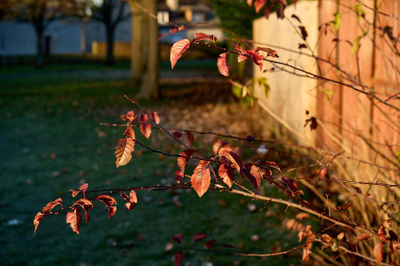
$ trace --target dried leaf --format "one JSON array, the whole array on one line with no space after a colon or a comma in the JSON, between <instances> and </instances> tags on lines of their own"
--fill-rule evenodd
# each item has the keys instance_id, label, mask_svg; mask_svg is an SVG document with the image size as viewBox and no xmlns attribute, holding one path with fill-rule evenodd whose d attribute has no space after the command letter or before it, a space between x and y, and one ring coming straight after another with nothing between
<instances>
[{"instance_id":1,"label":"dried leaf","mask_svg":"<svg viewBox=\"0 0 400 266\"><path fill-rule=\"evenodd\" d=\"M248 49L250 50L246 50L246 53L254 63L260 67L260 70L262 70L263 65L262 60L265 58L256 51L252 49Z\"/></svg>"},{"instance_id":2,"label":"dried leaf","mask_svg":"<svg viewBox=\"0 0 400 266\"><path fill-rule=\"evenodd\" d=\"M152 132L151 128L151 124L145 123L140 123L140 130L144 137L149 138Z\"/></svg>"},{"instance_id":3,"label":"dried leaf","mask_svg":"<svg viewBox=\"0 0 400 266\"><path fill-rule=\"evenodd\" d=\"M98 200L102 202L107 206L108 210L108 218L110 218L116 213L117 207L114 205L118 205L117 204L116 200L112 197L108 195L99 195L95 198Z\"/></svg>"},{"instance_id":4,"label":"dried leaf","mask_svg":"<svg viewBox=\"0 0 400 266\"><path fill-rule=\"evenodd\" d=\"M272 49L264 47L258 47L257 46L256 51L263 51L267 53L267 56L275 57L278 58L279 57L276 51Z\"/></svg>"},{"instance_id":5,"label":"dried leaf","mask_svg":"<svg viewBox=\"0 0 400 266\"><path fill-rule=\"evenodd\" d=\"M228 62L228 58L227 57L228 53L226 52L227 53L222 53L220 54L218 59L217 62L218 69L221 75L226 76L226 77L230 75L230 66Z\"/></svg>"},{"instance_id":6,"label":"dried leaf","mask_svg":"<svg viewBox=\"0 0 400 266\"><path fill-rule=\"evenodd\" d=\"M176 180L178 184L181 182L184 177L184 172L181 170L176 170L174 174Z\"/></svg>"},{"instance_id":7,"label":"dried leaf","mask_svg":"<svg viewBox=\"0 0 400 266\"><path fill-rule=\"evenodd\" d=\"M243 165L243 164L239 156L239 155L234 152L230 151L229 152L221 150L220 148L220 153L221 159L226 158L233 166L237 171L240 175L242 173ZM227 148L225 147L224 147L222 148Z\"/></svg>"},{"instance_id":8,"label":"dried leaf","mask_svg":"<svg viewBox=\"0 0 400 266\"><path fill-rule=\"evenodd\" d=\"M131 190L129 194L129 199L126 195L126 198L124 198L126 201L125 205L128 210L130 210L134 209L137 204L138 201L136 192L134 191L136 190Z\"/></svg>"},{"instance_id":9,"label":"dried leaf","mask_svg":"<svg viewBox=\"0 0 400 266\"><path fill-rule=\"evenodd\" d=\"M333 239L332 237L327 234L322 234L321 238L326 242L330 243Z\"/></svg>"},{"instance_id":10,"label":"dried leaf","mask_svg":"<svg viewBox=\"0 0 400 266\"><path fill-rule=\"evenodd\" d=\"M201 160L198 164L194 170L193 174L191 177L191 182L194 189L199 196L200 197L202 197L209 187L211 178L210 171L207 167L209 163L205 161Z\"/></svg>"},{"instance_id":11,"label":"dried leaf","mask_svg":"<svg viewBox=\"0 0 400 266\"><path fill-rule=\"evenodd\" d=\"M357 243L368 238L372 236L372 235L368 233L365 233L363 234L358 237L357 238L355 241L355 243Z\"/></svg>"},{"instance_id":12,"label":"dried leaf","mask_svg":"<svg viewBox=\"0 0 400 266\"><path fill-rule=\"evenodd\" d=\"M234 177L233 168L227 166L223 164L221 164L218 170L218 174L224 183L230 188L232 187L234 181Z\"/></svg>"},{"instance_id":13,"label":"dried leaf","mask_svg":"<svg viewBox=\"0 0 400 266\"><path fill-rule=\"evenodd\" d=\"M259 189L261 185L261 181L263 178L263 176L265 173L266 172L255 165L250 163L249 163L244 166L244 168L243 173L251 183L256 190L260 190Z\"/></svg>"},{"instance_id":14,"label":"dried leaf","mask_svg":"<svg viewBox=\"0 0 400 266\"><path fill-rule=\"evenodd\" d=\"M298 26L298 27L300 30L303 41L304 40L305 42L308 36L308 34L306 28L303 26Z\"/></svg>"},{"instance_id":15,"label":"dried leaf","mask_svg":"<svg viewBox=\"0 0 400 266\"><path fill-rule=\"evenodd\" d=\"M180 132L178 131L176 131L174 132L173 133L174 138L179 139L184 135Z\"/></svg>"},{"instance_id":16,"label":"dried leaf","mask_svg":"<svg viewBox=\"0 0 400 266\"><path fill-rule=\"evenodd\" d=\"M175 234L172 238L172 240L180 244L183 242L184 237L182 233L179 233Z\"/></svg>"},{"instance_id":17,"label":"dried leaf","mask_svg":"<svg viewBox=\"0 0 400 266\"><path fill-rule=\"evenodd\" d=\"M209 235L202 233L197 233L193 235L191 242L193 243L198 242L206 238Z\"/></svg>"},{"instance_id":18,"label":"dried leaf","mask_svg":"<svg viewBox=\"0 0 400 266\"><path fill-rule=\"evenodd\" d=\"M383 242L387 241L386 240L386 234L383 226L380 226L380 227L377 234L378 234L378 238Z\"/></svg>"},{"instance_id":19,"label":"dried leaf","mask_svg":"<svg viewBox=\"0 0 400 266\"><path fill-rule=\"evenodd\" d=\"M304 212L301 212L295 215L296 219L301 220L309 218L310 216L309 214Z\"/></svg>"},{"instance_id":20,"label":"dried leaf","mask_svg":"<svg viewBox=\"0 0 400 266\"><path fill-rule=\"evenodd\" d=\"M226 144L227 146L227 143L218 139L215 143L214 141L213 147L212 147L214 155L217 155L219 152L221 147L225 146Z\"/></svg>"},{"instance_id":21,"label":"dried leaf","mask_svg":"<svg viewBox=\"0 0 400 266\"><path fill-rule=\"evenodd\" d=\"M43 213L39 212L35 215L33 222L34 224L34 232L36 233L38 227L40 223L44 217L45 215Z\"/></svg>"},{"instance_id":22,"label":"dried leaf","mask_svg":"<svg viewBox=\"0 0 400 266\"><path fill-rule=\"evenodd\" d=\"M72 193L72 197L76 197L78 194L82 192L84 197L85 197L85 193L88 188L88 184L86 183L82 184L78 189L79 190L70 189L70 190Z\"/></svg>"},{"instance_id":23,"label":"dried leaf","mask_svg":"<svg viewBox=\"0 0 400 266\"><path fill-rule=\"evenodd\" d=\"M310 254L312 254L311 250L308 248L303 248L303 253L302 260L304 261L308 261L309 259Z\"/></svg>"},{"instance_id":24,"label":"dried leaf","mask_svg":"<svg viewBox=\"0 0 400 266\"><path fill-rule=\"evenodd\" d=\"M184 172L188 161L191 156L196 150L194 149L188 149L178 154L181 156L184 156L182 157L178 157L177 159L177 163L180 169Z\"/></svg>"},{"instance_id":25,"label":"dried leaf","mask_svg":"<svg viewBox=\"0 0 400 266\"><path fill-rule=\"evenodd\" d=\"M194 142L194 136L191 132L187 131L185 131L187 141L187 145L189 146L193 146Z\"/></svg>"},{"instance_id":26,"label":"dried leaf","mask_svg":"<svg viewBox=\"0 0 400 266\"><path fill-rule=\"evenodd\" d=\"M66 223L70 225L71 229L78 234L79 234L79 229L81 224L82 216L80 209L77 207L72 207L70 211L66 214Z\"/></svg>"},{"instance_id":27,"label":"dried leaf","mask_svg":"<svg viewBox=\"0 0 400 266\"><path fill-rule=\"evenodd\" d=\"M123 138L119 140L117 145L115 149L116 163L116 167L122 166L125 165L131 160L132 156L131 154L134 150L134 146L135 142L133 139L129 138Z\"/></svg>"},{"instance_id":28,"label":"dried leaf","mask_svg":"<svg viewBox=\"0 0 400 266\"><path fill-rule=\"evenodd\" d=\"M295 181L292 179L284 177L281 177L282 181L287 185L290 190L293 196L296 191L297 193L298 187Z\"/></svg>"},{"instance_id":29,"label":"dried leaf","mask_svg":"<svg viewBox=\"0 0 400 266\"><path fill-rule=\"evenodd\" d=\"M126 127L124 134L124 135L133 139L134 141L135 139L135 134L133 128L131 126L127 126L129 127Z\"/></svg>"},{"instance_id":30,"label":"dried leaf","mask_svg":"<svg viewBox=\"0 0 400 266\"><path fill-rule=\"evenodd\" d=\"M174 266L180 266L182 262L184 256L184 252L182 251L180 251L175 254Z\"/></svg>"},{"instance_id":31,"label":"dried leaf","mask_svg":"<svg viewBox=\"0 0 400 266\"><path fill-rule=\"evenodd\" d=\"M151 120L153 120L155 124L159 124L160 123L160 119L157 112L151 112L150 115Z\"/></svg>"},{"instance_id":32,"label":"dried leaf","mask_svg":"<svg viewBox=\"0 0 400 266\"><path fill-rule=\"evenodd\" d=\"M214 46L217 38L213 35L209 35L202 33L195 33L194 35L194 39L191 41L196 42L194 41L198 42L204 40L208 40L214 43Z\"/></svg>"},{"instance_id":33,"label":"dried leaf","mask_svg":"<svg viewBox=\"0 0 400 266\"><path fill-rule=\"evenodd\" d=\"M77 205L82 207L84 211L86 220L86 224L90 219L90 217L88 213L86 212L93 208L93 204L90 200L83 198L74 203L73 205Z\"/></svg>"},{"instance_id":34,"label":"dried leaf","mask_svg":"<svg viewBox=\"0 0 400 266\"><path fill-rule=\"evenodd\" d=\"M47 214L51 213L51 210L58 205L61 205L62 208L63 204L61 203L63 203L62 198L57 198L57 199L46 204L47 205L43 207L42 210L43 215L47 215Z\"/></svg>"},{"instance_id":35,"label":"dried leaf","mask_svg":"<svg viewBox=\"0 0 400 266\"><path fill-rule=\"evenodd\" d=\"M342 232L338 234L337 237L338 240L342 240L344 238L345 234L346 233Z\"/></svg>"},{"instance_id":36,"label":"dried leaf","mask_svg":"<svg viewBox=\"0 0 400 266\"><path fill-rule=\"evenodd\" d=\"M179 59L182 55L190 46L190 40L186 39L182 39L182 40L175 42L171 48L170 55L171 69L173 69Z\"/></svg>"},{"instance_id":37,"label":"dried leaf","mask_svg":"<svg viewBox=\"0 0 400 266\"><path fill-rule=\"evenodd\" d=\"M374 255L376 258L379 264L380 262L381 264L383 257L383 246L382 242L378 242L374 247Z\"/></svg>"}]
</instances>

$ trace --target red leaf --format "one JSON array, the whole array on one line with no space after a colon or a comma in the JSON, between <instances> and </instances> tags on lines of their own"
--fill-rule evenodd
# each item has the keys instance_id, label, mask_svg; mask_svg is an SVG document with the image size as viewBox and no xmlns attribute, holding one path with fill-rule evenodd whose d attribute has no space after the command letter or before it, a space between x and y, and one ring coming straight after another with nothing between
<instances>
[{"instance_id":1,"label":"red leaf","mask_svg":"<svg viewBox=\"0 0 400 266\"><path fill-rule=\"evenodd\" d=\"M66 223L69 224L70 224L71 229L78 234L79 234L79 229L81 224L82 216L80 209L77 207L73 207L66 215Z\"/></svg>"},{"instance_id":2,"label":"red leaf","mask_svg":"<svg viewBox=\"0 0 400 266\"><path fill-rule=\"evenodd\" d=\"M182 251L180 251L175 254L174 266L180 266L182 262L184 256L184 252Z\"/></svg>"},{"instance_id":3,"label":"red leaf","mask_svg":"<svg viewBox=\"0 0 400 266\"><path fill-rule=\"evenodd\" d=\"M230 66L228 62L227 57L228 53L221 53L218 58L217 63L218 69L221 75L225 76L229 76L230 74Z\"/></svg>"},{"instance_id":4,"label":"red leaf","mask_svg":"<svg viewBox=\"0 0 400 266\"><path fill-rule=\"evenodd\" d=\"M207 35L203 33L195 33L194 35L194 39L191 41L196 42L194 41L198 42L204 40L208 40L214 43L214 45L217 38L213 35Z\"/></svg>"},{"instance_id":5,"label":"red leaf","mask_svg":"<svg viewBox=\"0 0 400 266\"><path fill-rule=\"evenodd\" d=\"M174 132L173 133L174 138L179 139L184 135L180 132L178 131L176 131Z\"/></svg>"},{"instance_id":6,"label":"red leaf","mask_svg":"<svg viewBox=\"0 0 400 266\"><path fill-rule=\"evenodd\" d=\"M146 123L140 123L140 130L143 135L147 138L149 138L151 134L152 130L151 132L151 125Z\"/></svg>"},{"instance_id":7,"label":"red leaf","mask_svg":"<svg viewBox=\"0 0 400 266\"><path fill-rule=\"evenodd\" d=\"M296 191L297 193L298 187L294 180L290 179L291 178L282 177L283 182L287 185L292 193L293 196Z\"/></svg>"},{"instance_id":8,"label":"red leaf","mask_svg":"<svg viewBox=\"0 0 400 266\"><path fill-rule=\"evenodd\" d=\"M35 216L34 221L33 219L34 227L34 232L36 233L38 227L43 218L44 218L45 214L44 214L40 212L38 212Z\"/></svg>"},{"instance_id":9,"label":"red leaf","mask_svg":"<svg viewBox=\"0 0 400 266\"><path fill-rule=\"evenodd\" d=\"M193 235L191 242L193 243L198 242L206 238L209 235L202 233L197 233Z\"/></svg>"},{"instance_id":10,"label":"red leaf","mask_svg":"<svg viewBox=\"0 0 400 266\"><path fill-rule=\"evenodd\" d=\"M374 255L376 258L379 264L380 262L381 264L383 257L383 251L382 242L379 242L375 245L374 250Z\"/></svg>"},{"instance_id":11,"label":"red leaf","mask_svg":"<svg viewBox=\"0 0 400 266\"><path fill-rule=\"evenodd\" d=\"M141 114L139 117L139 122L142 123L146 123L149 119L147 115L148 114Z\"/></svg>"},{"instance_id":12,"label":"red leaf","mask_svg":"<svg viewBox=\"0 0 400 266\"><path fill-rule=\"evenodd\" d=\"M136 120L136 116L134 112L132 111L128 111L130 112L126 112L128 113L124 115L121 115L121 119L125 121L126 120L130 120L128 121L134 122Z\"/></svg>"},{"instance_id":13,"label":"red leaf","mask_svg":"<svg viewBox=\"0 0 400 266\"><path fill-rule=\"evenodd\" d=\"M124 199L126 201L125 205L128 210L130 210L134 209L137 204L138 201L136 192L134 191L136 190L131 190L129 196L129 198L125 193L121 193L121 195Z\"/></svg>"},{"instance_id":14,"label":"red leaf","mask_svg":"<svg viewBox=\"0 0 400 266\"><path fill-rule=\"evenodd\" d=\"M249 180L252 184L255 189L258 191L261 185L261 181L263 178L264 173L265 175L265 171L264 171L255 165L249 163L245 165L243 173Z\"/></svg>"},{"instance_id":15,"label":"red leaf","mask_svg":"<svg viewBox=\"0 0 400 266\"><path fill-rule=\"evenodd\" d=\"M182 40L175 42L171 48L170 55L171 68L173 69L179 59L182 55L190 46L190 40L186 39L182 39Z\"/></svg>"},{"instance_id":16,"label":"red leaf","mask_svg":"<svg viewBox=\"0 0 400 266\"><path fill-rule=\"evenodd\" d=\"M85 198L85 193L88 188L88 184L86 183L82 184L78 189L79 190L70 189L70 190L72 193L72 197L74 197L78 195L78 194L82 192Z\"/></svg>"},{"instance_id":17,"label":"red leaf","mask_svg":"<svg viewBox=\"0 0 400 266\"><path fill-rule=\"evenodd\" d=\"M174 174L176 180L178 184L181 182L184 177L184 172L181 170L176 170Z\"/></svg>"},{"instance_id":18,"label":"red leaf","mask_svg":"<svg viewBox=\"0 0 400 266\"><path fill-rule=\"evenodd\" d=\"M383 242L387 241L386 240L386 234L383 226L380 226L380 227L377 234L378 234L379 239Z\"/></svg>"},{"instance_id":19,"label":"red leaf","mask_svg":"<svg viewBox=\"0 0 400 266\"><path fill-rule=\"evenodd\" d=\"M227 146L227 143L218 139L213 145L213 147L212 147L214 155L217 155L219 152L221 147L225 146L226 144Z\"/></svg>"},{"instance_id":20,"label":"red leaf","mask_svg":"<svg viewBox=\"0 0 400 266\"><path fill-rule=\"evenodd\" d=\"M233 184L234 178L233 168L231 168L223 164L221 164L218 171L218 174L224 183L230 188L231 188Z\"/></svg>"},{"instance_id":21,"label":"red leaf","mask_svg":"<svg viewBox=\"0 0 400 266\"><path fill-rule=\"evenodd\" d=\"M260 67L260 70L262 70L262 66L263 66L262 60L264 59L262 55L261 55L256 51L252 49L250 49L246 51L246 54L250 57L252 61Z\"/></svg>"},{"instance_id":22,"label":"red leaf","mask_svg":"<svg viewBox=\"0 0 400 266\"><path fill-rule=\"evenodd\" d=\"M114 205L118 205L117 204L116 200L112 197L108 195L99 195L95 198L98 200L104 203L108 208L108 218L110 218L116 213L117 207Z\"/></svg>"},{"instance_id":23,"label":"red leaf","mask_svg":"<svg viewBox=\"0 0 400 266\"><path fill-rule=\"evenodd\" d=\"M179 233L175 234L172 238L172 240L180 244L183 242L184 237L182 233Z\"/></svg>"},{"instance_id":24,"label":"red leaf","mask_svg":"<svg viewBox=\"0 0 400 266\"><path fill-rule=\"evenodd\" d=\"M160 119L157 112L151 112L150 115L151 120L152 120L157 124L161 123L160 122Z\"/></svg>"},{"instance_id":25,"label":"red leaf","mask_svg":"<svg viewBox=\"0 0 400 266\"><path fill-rule=\"evenodd\" d=\"M209 187L211 178L210 171L207 167L209 163L205 161L201 160L196 167L192 176L191 177L191 182L194 189L199 196L200 197L202 197Z\"/></svg>"},{"instance_id":26,"label":"red leaf","mask_svg":"<svg viewBox=\"0 0 400 266\"><path fill-rule=\"evenodd\" d=\"M230 151L228 152L224 152L220 151L221 159L224 157L230 162L240 175L242 172L243 164L239 156L239 155L234 152Z\"/></svg>"},{"instance_id":27,"label":"red leaf","mask_svg":"<svg viewBox=\"0 0 400 266\"><path fill-rule=\"evenodd\" d=\"M259 13L262 8L263 8L267 1L268 0L256 0L256 1L254 5L256 13Z\"/></svg>"},{"instance_id":28,"label":"red leaf","mask_svg":"<svg viewBox=\"0 0 400 266\"><path fill-rule=\"evenodd\" d=\"M267 53L267 56L276 57L278 58L280 56L278 56L276 51L272 49L264 47L258 47L257 46L256 51L262 51Z\"/></svg>"},{"instance_id":29,"label":"red leaf","mask_svg":"<svg viewBox=\"0 0 400 266\"><path fill-rule=\"evenodd\" d=\"M82 207L84 211L86 220L86 224L90 219L90 217L88 213L86 212L93 208L93 203L90 201L84 198L82 198L74 203L74 205L78 205Z\"/></svg>"},{"instance_id":30,"label":"red leaf","mask_svg":"<svg viewBox=\"0 0 400 266\"><path fill-rule=\"evenodd\" d=\"M191 132L187 131L185 131L186 136L187 140L187 145L189 146L193 146L194 140L194 136Z\"/></svg>"},{"instance_id":31,"label":"red leaf","mask_svg":"<svg viewBox=\"0 0 400 266\"><path fill-rule=\"evenodd\" d=\"M42 208L43 215L47 215L47 214L51 213L51 210L58 205L61 205L61 207L63 206L62 201L63 203L62 198L57 198L57 199L46 204L47 205Z\"/></svg>"},{"instance_id":32,"label":"red leaf","mask_svg":"<svg viewBox=\"0 0 400 266\"><path fill-rule=\"evenodd\" d=\"M178 157L177 159L177 163L180 169L184 172L188 161L191 156L195 151L194 149L188 149L178 154L181 156L185 156L183 157Z\"/></svg>"},{"instance_id":33,"label":"red leaf","mask_svg":"<svg viewBox=\"0 0 400 266\"><path fill-rule=\"evenodd\" d=\"M216 240L214 239L212 239L208 241L205 243L205 248L208 249L212 249Z\"/></svg>"},{"instance_id":34,"label":"red leaf","mask_svg":"<svg viewBox=\"0 0 400 266\"><path fill-rule=\"evenodd\" d=\"M271 6L267 7L265 10L265 14L264 15L266 19L269 19L269 17L271 10Z\"/></svg>"},{"instance_id":35,"label":"red leaf","mask_svg":"<svg viewBox=\"0 0 400 266\"><path fill-rule=\"evenodd\" d=\"M238 63L242 63L241 62L246 60L248 57L244 55L239 55L237 59L238 59Z\"/></svg>"},{"instance_id":36,"label":"red leaf","mask_svg":"<svg viewBox=\"0 0 400 266\"><path fill-rule=\"evenodd\" d=\"M131 153L134 151L134 147L135 141L131 138L123 138L119 140L117 145L115 149L116 163L116 167L122 166L127 164L131 159L132 157Z\"/></svg>"}]
</instances>

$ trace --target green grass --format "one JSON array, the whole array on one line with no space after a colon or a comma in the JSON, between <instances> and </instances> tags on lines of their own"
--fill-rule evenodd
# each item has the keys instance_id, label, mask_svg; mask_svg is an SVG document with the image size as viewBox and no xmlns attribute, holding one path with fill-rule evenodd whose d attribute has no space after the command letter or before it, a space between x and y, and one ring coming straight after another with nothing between
<instances>
[{"instance_id":1,"label":"green grass","mask_svg":"<svg viewBox=\"0 0 400 266\"><path fill-rule=\"evenodd\" d=\"M84 182L89 182L89 189L113 187L143 186L172 182L173 173L177 167L174 159L159 159L159 155L146 151L135 156L127 166L116 168L114 162L114 148L121 135L121 128L99 126L99 122L118 122L120 115L132 107L121 95L135 93L124 80L92 80L81 77L69 77L68 72L59 75L45 68L40 76L25 76L26 69L13 68L13 76L0 81L1 152L0 191L0 253L3 265L79 265L85 263L92 265L172 265L174 253L180 249L177 243L172 251L166 252L165 247L175 233L182 232L185 236L184 247L203 248L203 243L190 245L192 233L203 232L216 239L216 250L261 253L271 252L273 246L278 244L284 250L297 245L296 235L282 230L280 216L284 208L255 202L258 210L250 214L246 207L250 200L210 190L200 200L193 191L149 192L138 192L139 203L133 211L127 212L117 194L118 211L112 219L107 218L106 210L99 202L91 212L91 221L86 225L83 221L80 235L76 235L65 223L65 215L45 217L35 235L33 231L33 217L46 203L62 196L67 203L72 201L68 189L77 187ZM186 249L184 261L200 266L202 262L210 261L217 265L231 265L234 260L243 265L278 265L301 262L297 255L264 259L232 256L214 253L196 252ZM273 209L276 216L265 218L266 209ZM173 202L174 197L178 197L183 207L177 207ZM258 241L251 241L252 234L260 235ZM8 225L12 219L17 219L18 225ZM225 248L224 244L233 245L235 249Z\"/></svg>"}]
</instances>

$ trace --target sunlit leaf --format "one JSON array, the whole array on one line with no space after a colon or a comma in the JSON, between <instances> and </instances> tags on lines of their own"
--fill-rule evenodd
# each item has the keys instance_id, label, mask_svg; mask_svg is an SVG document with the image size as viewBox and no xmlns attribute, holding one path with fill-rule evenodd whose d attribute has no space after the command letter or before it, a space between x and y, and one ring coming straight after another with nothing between
<instances>
[{"instance_id":1,"label":"sunlit leaf","mask_svg":"<svg viewBox=\"0 0 400 266\"><path fill-rule=\"evenodd\" d=\"M170 55L171 68L173 69L179 59L182 55L190 46L190 40L186 39L182 39L182 40L175 42L171 48Z\"/></svg>"}]
</instances>

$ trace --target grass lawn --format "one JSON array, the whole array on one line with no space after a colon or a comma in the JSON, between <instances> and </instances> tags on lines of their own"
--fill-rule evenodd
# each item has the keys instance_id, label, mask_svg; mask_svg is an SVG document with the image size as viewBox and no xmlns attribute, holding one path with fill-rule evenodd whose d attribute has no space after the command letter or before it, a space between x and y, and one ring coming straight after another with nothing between
<instances>
[{"instance_id":1,"label":"grass lawn","mask_svg":"<svg viewBox=\"0 0 400 266\"><path fill-rule=\"evenodd\" d=\"M275 247L285 250L297 245L297 235L282 230L280 216L285 209L271 204L267 206L255 201L256 211L250 212L246 206L252 202L241 197L209 190L200 200L193 191L151 192L138 192L139 203L133 211L127 212L117 194L118 210L113 219L108 219L106 210L99 202L91 212L91 221L86 225L83 221L80 235L74 234L66 223L64 215L45 217L35 235L33 231L33 217L46 203L62 196L64 201L72 202L68 189L77 187L84 182L89 183L89 189L164 184L172 181L173 174L177 167L173 158L161 158L155 154L136 147L134 158L127 166L116 168L114 161L114 148L121 134L121 128L99 126L100 122L119 122L119 116L131 108L130 103L123 98L124 94L133 95L135 91L129 88L127 80L87 79L80 76L69 76L69 71L56 72L42 69L40 75L29 75L29 69L14 67L7 73L3 72L0 76L1 153L0 190L0 246L1 264L6 265L172 265L174 253L180 250L176 243L171 251L165 251L166 244L171 242L171 236L179 232L185 234L185 254L184 263L189 262L193 265L201 265L205 262L211 262L215 265L283 265L300 263L299 251L291 255L263 259L251 257L242 257L206 252L195 252L187 248L203 248L203 243L190 244L191 234L201 232L216 240L215 249L228 252L270 253ZM265 217L266 210L272 210L275 215ZM259 240L252 239L251 235L259 235ZM169 103L166 101L152 105ZM101 71L105 68L93 68ZM174 204L178 200L181 206Z\"/></svg>"}]
</instances>

